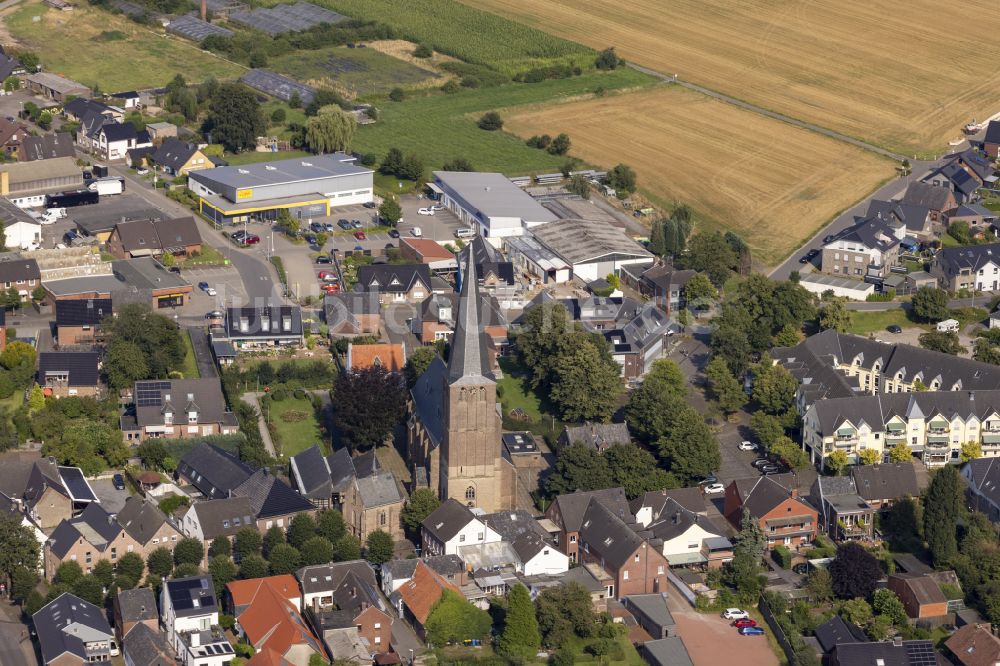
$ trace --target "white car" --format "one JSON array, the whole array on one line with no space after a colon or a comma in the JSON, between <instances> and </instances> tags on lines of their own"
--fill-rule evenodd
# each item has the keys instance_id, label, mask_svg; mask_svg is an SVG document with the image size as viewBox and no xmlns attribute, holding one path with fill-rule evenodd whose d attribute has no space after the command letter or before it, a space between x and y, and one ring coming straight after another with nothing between
<instances>
[{"instance_id":1,"label":"white car","mask_svg":"<svg viewBox=\"0 0 1000 666\"><path fill-rule=\"evenodd\" d=\"M430 205L430 210L435 211L439 211L444 210L444 206L440 204L435 204L431 206Z\"/></svg>"},{"instance_id":2,"label":"white car","mask_svg":"<svg viewBox=\"0 0 1000 666\"><path fill-rule=\"evenodd\" d=\"M751 451L756 450L757 446L755 443L748 441L744 440L738 445L738 449L742 451Z\"/></svg>"},{"instance_id":3,"label":"white car","mask_svg":"<svg viewBox=\"0 0 1000 666\"><path fill-rule=\"evenodd\" d=\"M715 494L724 493L725 489L724 485L720 483L713 483L704 487L704 494Z\"/></svg>"},{"instance_id":4,"label":"white car","mask_svg":"<svg viewBox=\"0 0 1000 666\"><path fill-rule=\"evenodd\" d=\"M138 168L136 172L138 176L139 175L141 176L143 175L147 175L149 172L147 168Z\"/></svg>"},{"instance_id":5,"label":"white car","mask_svg":"<svg viewBox=\"0 0 1000 666\"><path fill-rule=\"evenodd\" d=\"M436 213L433 208L420 208L417 212L419 215L432 216Z\"/></svg>"},{"instance_id":6,"label":"white car","mask_svg":"<svg viewBox=\"0 0 1000 666\"><path fill-rule=\"evenodd\" d=\"M420 227L413 227L410 231L411 235L415 237L421 237L422 235L422 231Z\"/></svg>"},{"instance_id":7,"label":"white car","mask_svg":"<svg viewBox=\"0 0 1000 666\"><path fill-rule=\"evenodd\" d=\"M109 650L109 654L112 656L120 656L120 650L115 639L113 637L110 641Z\"/></svg>"},{"instance_id":8,"label":"white car","mask_svg":"<svg viewBox=\"0 0 1000 666\"><path fill-rule=\"evenodd\" d=\"M722 613L722 617L729 620L749 619L749 615L747 612L737 608L728 608Z\"/></svg>"}]
</instances>

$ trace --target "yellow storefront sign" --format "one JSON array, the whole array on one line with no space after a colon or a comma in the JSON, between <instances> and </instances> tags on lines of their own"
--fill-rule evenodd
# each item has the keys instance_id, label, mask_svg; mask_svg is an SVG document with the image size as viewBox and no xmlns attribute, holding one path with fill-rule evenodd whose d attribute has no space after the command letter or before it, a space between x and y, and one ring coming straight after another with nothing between
<instances>
[{"instance_id":1,"label":"yellow storefront sign","mask_svg":"<svg viewBox=\"0 0 1000 666\"><path fill-rule=\"evenodd\" d=\"M254 190L250 189L237 190L237 200L244 200L252 198Z\"/></svg>"}]
</instances>

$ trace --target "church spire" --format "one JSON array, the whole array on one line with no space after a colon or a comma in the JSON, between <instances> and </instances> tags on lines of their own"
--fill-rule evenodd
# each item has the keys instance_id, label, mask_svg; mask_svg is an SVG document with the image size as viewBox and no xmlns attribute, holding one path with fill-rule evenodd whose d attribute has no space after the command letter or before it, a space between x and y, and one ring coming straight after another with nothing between
<instances>
[{"instance_id":1,"label":"church spire","mask_svg":"<svg viewBox=\"0 0 1000 666\"><path fill-rule=\"evenodd\" d=\"M495 381L488 350L484 349L483 340L484 332L480 318L481 300L474 256L470 246L465 250L466 260L460 272L462 283L454 334L452 340L448 372L448 383L482 384Z\"/></svg>"}]
</instances>

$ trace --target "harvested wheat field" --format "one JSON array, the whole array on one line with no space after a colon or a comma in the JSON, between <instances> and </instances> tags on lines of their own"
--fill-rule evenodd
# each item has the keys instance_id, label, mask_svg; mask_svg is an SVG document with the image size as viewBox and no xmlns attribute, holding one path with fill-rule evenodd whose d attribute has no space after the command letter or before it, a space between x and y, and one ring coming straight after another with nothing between
<instances>
[{"instance_id":1,"label":"harvested wheat field","mask_svg":"<svg viewBox=\"0 0 1000 666\"><path fill-rule=\"evenodd\" d=\"M1000 16L993 1L977 0L955 4L926 0L840 0L836 2L806 2L802 0L630 0L625 3L579 0L463 0L469 4L520 20L524 23L598 49L613 45L626 59L794 117L806 120L908 154L942 152L971 117L985 118L1000 111L1000 41L983 38L962 47L964 37L1000 33Z\"/></svg>"},{"instance_id":2,"label":"harvested wheat field","mask_svg":"<svg viewBox=\"0 0 1000 666\"><path fill-rule=\"evenodd\" d=\"M762 264L773 265L788 255L835 215L868 194L895 172L893 162L846 144L751 113L676 86L663 86L650 90L539 107L504 111L505 129L524 137L537 134L567 132L572 140L571 153L587 162L608 167L623 161L636 169L640 190L665 207L675 200L686 203L710 224L736 231L745 238Z\"/></svg>"}]
</instances>

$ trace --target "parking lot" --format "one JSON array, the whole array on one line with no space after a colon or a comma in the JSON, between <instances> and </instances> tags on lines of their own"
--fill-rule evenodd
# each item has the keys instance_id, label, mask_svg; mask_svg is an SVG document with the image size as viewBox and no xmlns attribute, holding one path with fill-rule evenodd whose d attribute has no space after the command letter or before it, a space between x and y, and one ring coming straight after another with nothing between
<instances>
[{"instance_id":1,"label":"parking lot","mask_svg":"<svg viewBox=\"0 0 1000 666\"><path fill-rule=\"evenodd\" d=\"M744 636L739 634L729 621L723 619L717 614L702 614L697 612L686 603L675 590L671 589L668 594L668 607L677 625L677 633L683 640L694 666L714 666L731 662L735 654L739 655L738 662L747 666L777 666L779 662L776 656L771 650L766 636Z\"/></svg>"},{"instance_id":2,"label":"parking lot","mask_svg":"<svg viewBox=\"0 0 1000 666\"><path fill-rule=\"evenodd\" d=\"M103 508L110 513L116 514L120 512L124 505L129 494L127 490L119 490L113 487L112 478L101 478L88 481L98 497Z\"/></svg>"},{"instance_id":3,"label":"parking lot","mask_svg":"<svg viewBox=\"0 0 1000 666\"><path fill-rule=\"evenodd\" d=\"M208 267L204 268L183 269L181 275L194 286L189 304L180 309L185 315L195 315L201 317L206 313L212 310L218 310L228 307L236 307L244 305L247 301L247 292L240 275L234 267ZM216 291L216 296L211 296L198 286L200 282L205 282Z\"/></svg>"}]
</instances>

